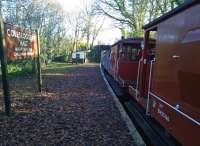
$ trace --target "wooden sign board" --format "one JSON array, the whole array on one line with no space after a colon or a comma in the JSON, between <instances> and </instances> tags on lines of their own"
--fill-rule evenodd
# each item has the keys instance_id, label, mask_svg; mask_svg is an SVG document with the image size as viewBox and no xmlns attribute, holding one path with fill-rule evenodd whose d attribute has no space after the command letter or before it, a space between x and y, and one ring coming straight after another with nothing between
<instances>
[{"instance_id":1,"label":"wooden sign board","mask_svg":"<svg viewBox=\"0 0 200 146\"><path fill-rule=\"evenodd\" d=\"M13 26L9 24L4 23L5 44L5 49L7 57L10 60L18 60L32 58L37 57L38 49L37 37L37 33L28 31L28 30Z\"/></svg>"}]
</instances>

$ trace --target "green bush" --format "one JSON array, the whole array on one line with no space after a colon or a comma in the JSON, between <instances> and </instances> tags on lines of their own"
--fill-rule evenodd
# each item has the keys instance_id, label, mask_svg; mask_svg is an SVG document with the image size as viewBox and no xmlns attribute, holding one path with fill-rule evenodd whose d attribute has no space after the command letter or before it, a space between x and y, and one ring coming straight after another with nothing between
<instances>
[{"instance_id":1,"label":"green bush","mask_svg":"<svg viewBox=\"0 0 200 146\"><path fill-rule=\"evenodd\" d=\"M10 77L15 77L28 75L32 75L35 71L34 72L34 67L33 60L21 60L19 61L8 61L7 67L8 71L9 78ZM2 75L2 73L0 70L0 75Z\"/></svg>"},{"instance_id":2,"label":"green bush","mask_svg":"<svg viewBox=\"0 0 200 146\"><path fill-rule=\"evenodd\" d=\"M58 56L54 57L53 61L56 62L66 62L67 60L67 59L66 55L60 55L62 56Z\"/></svg>"}]
</instances>

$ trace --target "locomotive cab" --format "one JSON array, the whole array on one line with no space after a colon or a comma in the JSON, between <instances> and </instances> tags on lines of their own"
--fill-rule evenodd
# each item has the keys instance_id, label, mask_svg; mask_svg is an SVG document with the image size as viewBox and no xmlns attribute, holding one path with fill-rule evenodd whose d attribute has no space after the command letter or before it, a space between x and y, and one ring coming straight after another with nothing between
<instances>
[{"instance_id":1,"label":"locomotive cab","mask_svg":"<svg viewBox=\"0 0 200 146\"><path fill-rule=\"evenodd\" d=\"M142 49L141 47L141 43L143 40L143 38L128 38L130 39L126 39L119 41L121 42L117 44L118 46L118 51L115 62L115 70L114 68L115 73L114 74L115 78L122 87L127 88L128 88L129 85L136 86L137 78L137 76L138 64L141 57L141 53Z\"/></svg>"}]
</instances>

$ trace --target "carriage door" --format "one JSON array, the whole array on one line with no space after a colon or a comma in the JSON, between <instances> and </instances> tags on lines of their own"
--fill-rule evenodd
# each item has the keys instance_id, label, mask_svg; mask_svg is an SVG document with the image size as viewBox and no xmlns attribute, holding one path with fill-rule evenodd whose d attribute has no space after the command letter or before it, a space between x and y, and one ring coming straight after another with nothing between
<instances>
[{"instance_id":1,"label":"carriage door","mask_svg":"<svg viewBox=\"0 0 200 146\"><path fill-rule=\"evenodd\" d=\"M193 112L187 114L194 114L195 116L195 112L198 113L200 108L200 98L199 100L200 94L199 90L200 78L200 47L199 49L200 43L200 28L195 28L195 29L188 31L181 42L180 49L177 49L177 54L174 59L178 64L178 83L180 90L180 97L179 102L188 107L189 107L193 108Z\"/></svg>"},{"instance_id":2,"label":"carriage door","mask_svg":"<svg viewBox=\"0 0 200 146\"><path fill-rule=\"evenodd\" d=\"M155 40L157 34L157 30L156 28L150 31L145 32L145 37L143 49L143 57L141 61L140 60L140 65L139 82L138 84L139 88L139 92L140 96L138 97L141 97L143 106L146 106L146 102L148 94L148 90L149 88L152 70L155 57ZM150 38L154 38L154 39L150 39Z\"/></svg>"}]
</instances>

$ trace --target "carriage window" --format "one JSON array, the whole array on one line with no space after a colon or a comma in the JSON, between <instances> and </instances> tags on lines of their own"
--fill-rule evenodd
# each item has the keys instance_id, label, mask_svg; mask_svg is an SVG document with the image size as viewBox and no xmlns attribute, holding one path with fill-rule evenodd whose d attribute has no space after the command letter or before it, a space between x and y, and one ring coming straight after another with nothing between
<instances>
[{"instance_id":1,"label":"carriage window","mask_svg":"<svg viewBox=\"0 0 200 146\"><path fill-rule=\"evenodd\" d=\"M149 32L149 37L150 41L149 39L148 50L148 54L147 59L149 62L155 59L155 53L156 47L157 33L157 28L154 29Z\"/></svg>"},{"instance_id":2,"label":"carriage window","mask_svg":"<svg viewBox=\"0 0 200 146\"><path fill-rule=\"evenodd\" d=\"M127 46L126 49L127 52L126 55L128 59L128 60L133 61L138 61L139 58L138 57L139 49L135 47L131 46Z\"/></svg>"},{"instance_id":3,"label":"carriage window","mask_svg":"<svg viewBox=\"0 0 200 146\"><path fill-rule=\"evenodd\" d=\"M192 30L187 33L184 38L182 42L183 43L189 43L193 42L200 41L200 29L194 29L196 30Z\"/></svg>"}]
</instances>

